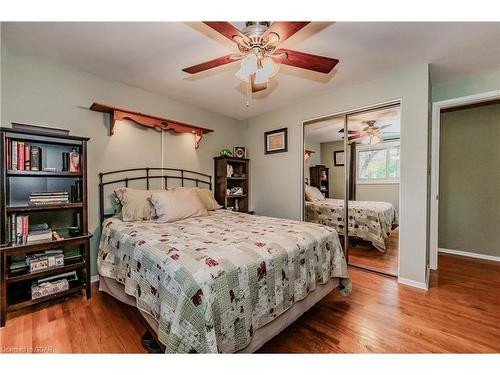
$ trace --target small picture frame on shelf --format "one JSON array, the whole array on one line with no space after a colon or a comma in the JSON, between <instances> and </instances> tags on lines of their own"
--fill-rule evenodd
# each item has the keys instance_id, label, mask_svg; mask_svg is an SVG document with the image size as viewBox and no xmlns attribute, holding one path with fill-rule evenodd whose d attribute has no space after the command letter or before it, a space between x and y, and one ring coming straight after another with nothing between
<instances>
[{"instance_id":1,"label":"small picture frame on shelf","mask_svg":"<svg viewBox=\"0 0 500 375\"><path fill-rule=\"evenodd\" d=\"M280 129L273 130L264 133L264 146L265 154L271 154L275 153L288 152L288 139L287 135L288 129L286 128L282 128Z\"/></svg>"},{"instance_id":2,"label":"small picture frame on shelf","mask_svg":"<svg viewBox=\"0 0 500 375\"><path fill-rule=\"evenodd\" d=\"M237 147L233 147L233 156L237 158L246 158L247 156L247 154L246 147L235 146Z\"/></svg>"}]
</instances>

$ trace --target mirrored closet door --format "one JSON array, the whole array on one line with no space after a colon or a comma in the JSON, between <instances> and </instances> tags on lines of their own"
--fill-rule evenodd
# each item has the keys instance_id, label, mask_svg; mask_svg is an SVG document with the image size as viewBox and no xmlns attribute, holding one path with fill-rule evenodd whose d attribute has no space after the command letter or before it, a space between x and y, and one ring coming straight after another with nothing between
<instances>
[{"instance_id":1,"label":"mirrored closet door","mask_svg":"<svg viewBox=\"0 0 500 375\"><path fill-rule=\"evenodd\" d=\"M348 195L348 223L349 239L348 244L349 264L355 266L394 276L398 276L399 248L399 237L398 220L399 216L400 140L400 105L396 104L354 113L347 114L347 121L348 136L345 152L347 157Z\"/></svg>"},{"instance_id":2,"label":"mirrored closet door","mask_svg":"<svg viewBox=\"0 0 500 375\"><path fill-rule=\"evenodd\" d=\"M303 165L304 185L304 220L334 228L339 235L349 265L393 276L398 276L399 256L399 224L400 132L400 104L396 103L360 111L354 111L325 117L305 122L303 127L304 143L304 161Z\"/></svg>"}]
</instances>

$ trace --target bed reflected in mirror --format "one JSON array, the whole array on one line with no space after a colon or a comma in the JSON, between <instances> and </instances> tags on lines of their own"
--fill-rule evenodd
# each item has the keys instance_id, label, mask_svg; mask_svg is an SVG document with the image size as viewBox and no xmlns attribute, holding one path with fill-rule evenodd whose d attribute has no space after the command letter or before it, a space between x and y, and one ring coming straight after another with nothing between
<instances>
[{"instance_id":1,"label":"bed reflected in mirror","mask_svg":"<svg viewBox=\"0 0 500 375\"><path fill-rule=\"evenodd\" d=\"M400 105L391 107L357 113L347 116L348 138L347 154L349 158L348 177L349 210L348 214L349 236L349 264L394 276L398 276L399 246L399 231L398 227L399 207L400 149Z\"/></svg>"},{"instance_id":2,"label":"bed reflected in mirror","mask_svg":"<svg viewBox=\"0 0 500 375\"><path fill-rule=\"evenodd\" d=\"M344 143L340 130L344 128L345 115L325 119L308 124L304 126L304 175L305 179L304 194L305 199L304 216L305 221L326 225L337 230L342 243L345 230L344 209L343 211L345 192L345 160Z\"/></svg>"}]
</instances>

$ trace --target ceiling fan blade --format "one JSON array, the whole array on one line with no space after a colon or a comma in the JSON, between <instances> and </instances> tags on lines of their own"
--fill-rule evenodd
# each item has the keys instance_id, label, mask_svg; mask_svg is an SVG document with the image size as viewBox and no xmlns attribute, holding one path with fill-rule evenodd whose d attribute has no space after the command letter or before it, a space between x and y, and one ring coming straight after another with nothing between
<instances>
[{"instance_id":1,"label":"ceiling fan blade","mask_svg":"<svg viewBox=\"0 0 500 375\"><path fill-rule=\"evenodd\" d=\"M240 38L246 42L249 43L249 38L239 31L238 29L228 22L202 22L224 36L230 40L238 44L234 37Z\"/></svg>"},{"instance_id":2,"label":"ceiling fan blade","mask_svg":"<svg viewBox=\"0 0 500 375\"><path fill-rule=\"evenodd\" d=\"M357 130L348 130L349 135L350 134L354 133L358 133L361 131ZM339 130L339 132L343 133L344 131L343 127L342 129Z\"/></svg>"},{"instance_id":3,"label":"ceiling fan blade","mask_svg":"<svg viewBox=\"0 0 500 375\"><path fill-rule=\"evenodd\" d=\"M362 138L358 135L353 135L355 136L349 136L348 138L349 142L351 140Z\"/></svg>"},{"instance_id":4,"label":"ceiling fan blade","mask_svg":"<svg viewBox=\"0 0 500 375\"><path fill-rule=\"evenodd\" d=\"M287 49L277 49L274 53L274 55L278 55L282 54L286 55L282 58L277 56L272 58L274 62L287 65L298 67L303 69L315 71L327 74L335 67L338 62L337 59L315 55L305 53Z\"/></svg>"},{"instance_id":5,"label":"ceiling fan blade","mask_svg":"<svg viewBox=\"0 0 500 375\"><path fill-rule=\"evenodd\" d=\"M241 59L245 56L239 55L229 54L231 55L226 55L203 63L186 68L182 69L186 73L193 74L210 69L230 63Z\"/></svg>"},{"instance_id":6,"label":"ceiling fan blade","mask_svg":"<svg viewBox=\"0 0 500 375\"><path fill-rule=\"evenodd\" d=\"M258 84L255 83L255 74L252 74L250 77L251 83L252 93L254 93L265 90L267 87L267 81L266 83Z\"/></svg>"},{"instance_id":7,"label":"ceiling fan blade","mask_svg":"<svg viewBox=\"0 0 500 375\"><path fill-rule=\"evenodd\" d=\"M270 34L273 33L277 34L279 37L279 43L281 43L296 33L311 22L275 22L263 33L262 37L266 42L268 39Z\"/></svg>"},{"instance_id":8,"label":"ceiling fan blade","mask_svg":"<svg viewBox=\"0 0 500 375\"><path fill-rule=\"evenodd\" d=\"M387 125L382 126L378 127L377 128L378 132L379 131L392 125L393 124L389 124Z\"/></svg>"}]
</instances>

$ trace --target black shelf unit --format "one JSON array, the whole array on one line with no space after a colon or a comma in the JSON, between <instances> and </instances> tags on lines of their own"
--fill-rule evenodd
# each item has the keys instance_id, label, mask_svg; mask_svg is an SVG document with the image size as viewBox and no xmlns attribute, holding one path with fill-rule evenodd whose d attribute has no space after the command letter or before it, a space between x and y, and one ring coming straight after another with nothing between
<instances>
[{"instance_id":1,"label":"black shelf unit","mask_svg":"<svg viewBox=\"0 0 500 375\"><path fill-rule=\"evenodd\" d=\"M217 202L225 208L238 206L238 212L252 213L249 210L249 159L226 156L214 157L214 174L215 178L214 195ZM240 186L243 190L243 194L238 195L232 194L227 194L227 189L235 188ZM234 175L228 177L228 166L232 166L235 173Z\"/></svg>"},{"instance_id":2,"label":"black shelf unit","mask_svg":"<svg viewBox=\"0 0 500 375\"><path fill-rule=\"evenodd\" d=\"M62 297L85 290L87 299L91 297L90 282L90 240L91 236L88 231L87 172L87 146L88 138L46 132L42 130L23 130L1 127L0 132L0 306L0 326L4 326L7 319L7 312L23 308ZM14 273L9 269L13 257L36 253L42 253L47 250L61 249L66 250L77 248L80 255L76 260L67 260L63 266L30 273L28 270ZM46 222L52 230L56 230L63 239L20 243L11 240L10 216L18 214L28 215L30 223ZM7 147L9 139L40 147L42 155L40 167L53 167L56 171L8 170ZM37 299L31 299L31 283L37 279L64 273L70 271L77 271L78 280L69 282L70 289ZM77 202L43 205L29 205L29 192L69 191L77 179L81 181L81 199ZM80 172L62 171L62 152L69 152L73 148L77 148L80 154ZM75 223L76 214L81 219Z\"/></svg>"},{"instance_id":3,"label":"black shelf unit","mask_svg":"<svg viewBox=\"0 0 500 375\"><path fill-rule=\"evenodd\" d=\"M318 188L325 197L325 198L329 198L329 169L323 165L318 165L310 167L310 185Z\"/></svg>"}]
</instances>

